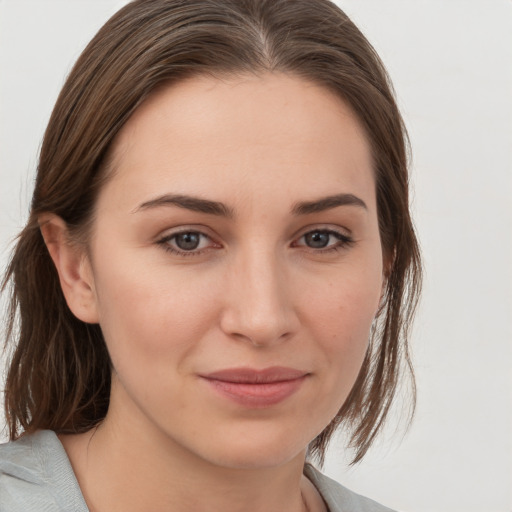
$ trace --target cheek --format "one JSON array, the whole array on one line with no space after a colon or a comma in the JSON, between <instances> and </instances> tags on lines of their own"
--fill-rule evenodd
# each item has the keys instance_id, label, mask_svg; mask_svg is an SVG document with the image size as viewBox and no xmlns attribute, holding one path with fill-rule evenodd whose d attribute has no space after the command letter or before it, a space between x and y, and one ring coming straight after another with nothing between
<instances>
[{"instance_id":1,"label":"cheek","mask_svg":"<svg viewBox=\"0 0 512 512\"><path fill-rule=\"evenodd\" d=\"M311 333L311 337L319 344L324 364L331 371L331 379L336 380L344 386L351 387L359 371L367 349L370 331L380 300L382 281L378 264L373 272L363 271L354 268L351 272L345 273L310 295L308 303L303 306L309 318L308 323Z\"/></svg>"},{"instance_id":2,"label":"cheek","mask_svg":"<svg viewBox=\"0 0 512 512\"><path fill-rule=\"evenodd\" d=\"M147 364L137 364L139 374L145 369L155 369L155 365L168 366L170 358L174 361L184 357L188 352L213 324L213 319L217 314L214 287L202 282L202 286L196 286L196 280L186 272L150 265L148 269L132 260L128 266L118 260L116 265L105 265L97 274L98 289L97 293L100 316L100 324L115 367L127 365L134 362Z\"/></svg>"}]
</instances>

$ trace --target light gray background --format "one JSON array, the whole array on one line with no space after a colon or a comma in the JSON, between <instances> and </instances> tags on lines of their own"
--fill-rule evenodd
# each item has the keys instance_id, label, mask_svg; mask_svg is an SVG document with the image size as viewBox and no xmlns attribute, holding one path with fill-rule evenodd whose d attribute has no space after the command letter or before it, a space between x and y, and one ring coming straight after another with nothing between
<instances>
[{"instance_id":1,"label":"light gray background","mask_svg":"<svg viewBox=\"0 0 512 512\"><path fill-rule=\"evenodd\" d=\"M377 49L391 73L413 144L413 206L426 266L425 291L412 343L419 390L417 417L407 435L394 435L393 424L360 466L347 470L340 442L332 445L325 468L327 473L357 491L399 510L413 512L494 512L512 510L512 379L512 1L504 0L339 0L339 4L353 18ZM126 2L115 0L0 0L0 265L5 268L9 244L26 217L39 144L52 107L65 76L83 47L108 17Z\"/></svg>"}]
</instances>

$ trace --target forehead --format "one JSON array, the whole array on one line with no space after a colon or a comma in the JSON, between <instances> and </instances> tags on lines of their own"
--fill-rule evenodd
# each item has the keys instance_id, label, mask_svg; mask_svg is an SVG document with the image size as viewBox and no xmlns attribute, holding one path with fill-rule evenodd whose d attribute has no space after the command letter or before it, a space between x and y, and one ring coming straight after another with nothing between
<instances>
[{"instance_id":1,"label":"forehead","mask_svg":"<svg viewBox=\"0 0 512 512\"><path fill-rule=\"evenodd\" d=\"M159 88L137 110L120 132L113 148L114 180L124 188L123 195L138 196L164 192L207 194L211 191L235 193L245 187L262 192L278 187L284 192L317 196L332 193L332 188L338 186L348 192L362 192L360 188L373 189L372 159L368 140L358 120L348 105L326 88L292 75L271 73L259 76L253 75L219 78L199 76Z\"/></svg>"}]
</instances>

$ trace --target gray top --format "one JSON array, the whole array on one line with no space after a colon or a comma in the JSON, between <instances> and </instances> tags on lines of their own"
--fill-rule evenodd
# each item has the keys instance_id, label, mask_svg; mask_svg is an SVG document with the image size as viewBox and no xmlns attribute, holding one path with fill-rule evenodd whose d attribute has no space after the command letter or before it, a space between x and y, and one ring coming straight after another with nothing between
<instances>
[{"instance_id":1,"label":"gray top","mask_svg":"<svg viewBox=\"0 0 512 512\"><path fill-rule=\"evenodd\" d=\"M0 445L0 512L89 512L86 504L66 453L56 434L52 431L44 430L25 436L16 441ZM310 464L305 464L304 473L319 491L331 512L394 512L369 499L361 496L345 488L333 480L323 475Z\"/></svg>"}]
</instances>

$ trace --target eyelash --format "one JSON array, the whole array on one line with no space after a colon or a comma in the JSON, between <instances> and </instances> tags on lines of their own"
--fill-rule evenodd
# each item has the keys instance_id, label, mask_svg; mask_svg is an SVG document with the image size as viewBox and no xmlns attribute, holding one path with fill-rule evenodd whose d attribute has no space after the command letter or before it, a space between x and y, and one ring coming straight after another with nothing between
<instances>
[{"instance_id":1,"label":"eyelash","mask_svg":"<svg viewBox=\"0 0 512 512\"><path fill-rule=\"evenodd\" d=\"M201 232L202 231L188 229L170 234L163 237L157 241L157 244L161 245L165 251L176 255L188 257L202 255L206 251L212 248L209 247L204 249L198 250L189 250L191 251L180 250L169 245L169 242L177 237L177 236L189 233L198 234L201 238L205 237L211 240L211 237Z\"/></svg>"},{"instance_id":2,"label":"eyelash","mask_svg":"<svg viewBox=\"0 0 512 512\"><path fill-rule=\"evenodd\" d=\"M299 245L305 247L312 250L315 253L327 253L339 251L348 248L354 244L354 239L347 235L338 231L331 229L314 229L302 234L299 240L303 238L309 234L315 233L326 234L332 236L338 240L338 242L332 245L328 246L324 248L312 248L305 245Z\"/></svg>"},{"instance_id":3,"label":"eyelash","mask_svg":"<svg viewBox=\"0 0 512 512\"><path fill-rule=\"evenodd\" d=\"M326 234L334 237L338 239L338 242L330 246L316 249L300 244L299 247L306 247L310 249L315 253L329 253L338 251L349 247L354 244L354 239L347 235L332 229L314 229L305 233L299 237L299 240L309 234L316 233ZM164 250L168 252L176 255L188 257L201 255L205 252L211 249L211 246L200 250L193 250L187 251L177 249L168 244L170 241L183 234L190 233L197 234L201 237L205 237L211 240L211 237L200 231L194 230L183 230L163 237L157 241L157 244L161 245Z\"/></svg>"}]
</instances>

